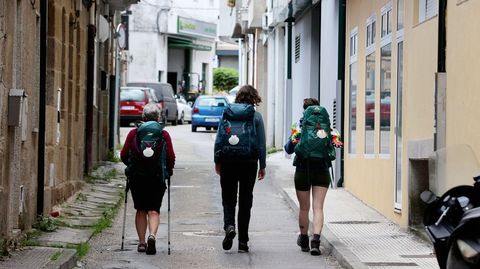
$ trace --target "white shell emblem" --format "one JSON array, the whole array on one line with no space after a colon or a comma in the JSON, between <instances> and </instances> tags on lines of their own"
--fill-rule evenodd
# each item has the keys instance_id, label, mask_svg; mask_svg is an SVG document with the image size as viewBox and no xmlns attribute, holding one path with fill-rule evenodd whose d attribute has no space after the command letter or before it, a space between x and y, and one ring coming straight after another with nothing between
<instances>
[{"instance_id":1,"label":"white shell emblem","mask_svg":"<svg viewBox=\"0 0 480 269\"><path fill-rule=\"evenodd\" d=\"M318 135L316 136L322 139L326 137L327 137L327 133L322 129L320 129L321 130L318 130L316 135Z\"/></svg>"},{"instance_id":2,"label":"white shell emblem","mask_svg":"<svg viewBox=\"0 0 480 269\"><path fill-rule=\"evenodd\" d=\"M150 147L148 147L144 150L143 151L143 155L148 158L153 156L154 152Z\"/></svg>"},{"instance_id":3,"label":"white shell emblem","mask_svg":"<svg viewBox=\"0 0 480 269\"><path fill-rule=\"evenodd\" d=\"M228 140L228 142L232 145L237 145L239 142L239 137L238 139L237 135L232 135Z\"/></svg>"}]
</instances>

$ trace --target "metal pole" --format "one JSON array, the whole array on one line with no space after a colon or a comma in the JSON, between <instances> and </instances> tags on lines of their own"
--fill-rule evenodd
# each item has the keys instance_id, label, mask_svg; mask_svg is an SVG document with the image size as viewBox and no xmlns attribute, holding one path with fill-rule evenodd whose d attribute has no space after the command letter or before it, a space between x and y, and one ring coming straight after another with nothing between
<instances>
[{"instance_id":1,"label":"metal pole","mask_svg":"<svg viewBox=\"0 0 480 269\"><path fill-rule=\"evenodd\" d=\"M39 101L39 125L38 146L37 179L37 215L43 215L44 199L44 191L45 169L45 149L46 135L45 131L46 113L46 85L47 53L47 38L48 16L48 0L41 0L40 5L40 56Z\"/></svg>"},{"instance_id":2,"label":"metal pole","mask_svg":"<svg viewBox=\"0 0 480 269\"><path fill-rule=\"evenodd\" d=\"M124 250L124 245L125 233L126 219L127 203L128 199L128 195L129 187L128 179L127 177L126 184L125 194L124 207L123 221L122 230L122 235L121 250Z\"/></svg>"},{"instance_id":3,"label":"metal pole","mask_svg":"<svg viewBox=\"0 0 480 269\"><path fill-rule=\"evenodd\" d=\"M290 2L288 7L289 9L289 16L286 21L287 41L286 40L287 45L286 54L287 63L286 70L287 74L286 79L286 86L285 107L285 111L284 134L284 138L288 137L290 132L290 127L292 123L292 98L293 94L292 75L292 33L293 23L295 19L292 15L293 11L292 3Z\"/></svg>"},{"instance_id":4,"label":"metal pole","mask_svg":"<svg viewBox=\"0 0 480 269\"><path fill-rule=\"evenodd\" d=\"M89 24L87 27L87 31L88 35L87 40L87 56L86 91L86 95L85 134L85 163L84 167L85 173L89 173L91 168L92 163L93 137L93 122L94 114L93 116L94 104L94 93L96 85L95 84L95 70L96 66L95 57L95 39L96 33L95 18L95 5L92 5L89 10L90 14L90 19Z\"/></svg>"},{"instance_id":5,"label":"metal pole","mask_svg":"<svg viewBox=\"0 0 480 269\"><path fill-rule=\"evenodd\" d=\"M170 205L170 177L166 180L168 180L168 184L167 188L168 188L167 192L168 204L168 216L167 214L168 222L168 255L170 255L171 251L171 240L170 242L171 234L171 229L170 212L171 212Z\"/></svg>"},{"instance_id":6,"label":"metal pole","mask_svg":"<svg viewBox=\"0 0 480 269\"><path fill-rule=\"evenodd\" d=\"M121 67L120 69L121 61L121 54L118 42L115 42L116 51L115 64L115 100L114 107L115 105L114 114L114 146L118 145L119 143L119 132L118 128L119 128L118 124L119 120L119 94L120 90L121 72ZM119 28L121 24L117 27L117 33Z\"/></svg>"}]
</instances>

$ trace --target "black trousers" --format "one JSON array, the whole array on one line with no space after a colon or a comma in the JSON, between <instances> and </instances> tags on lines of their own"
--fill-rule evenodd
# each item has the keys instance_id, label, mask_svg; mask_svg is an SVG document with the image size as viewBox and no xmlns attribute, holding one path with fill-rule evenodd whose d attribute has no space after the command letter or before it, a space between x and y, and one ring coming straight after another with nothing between
<instances>
[{"instance_id":1,"label":"black trousers","mask_svg":"<svg viewBox=\"0 0 480 269\"><path fill-rule=\"evenodd\" d=\"M222 202L224 213L224 229L231 225L235 227L235 215L237 200L237 191L238 193L238 202L239 206L238 211L238 240L245 243L249 241L248 233L251 210L253 199L253 191L256 180L258 164L255 162L239 162L235 163L221 163L221 174L220 179L222 191Z\"/></svg>"}]
</instances>

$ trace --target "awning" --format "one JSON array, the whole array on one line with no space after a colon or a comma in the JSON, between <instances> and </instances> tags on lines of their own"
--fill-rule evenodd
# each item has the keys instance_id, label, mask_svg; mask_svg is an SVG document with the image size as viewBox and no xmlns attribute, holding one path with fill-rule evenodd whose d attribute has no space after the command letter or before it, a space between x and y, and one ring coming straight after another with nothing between
<instances>
[{"instance_id":1,"label":"awning","mask_svg":"<svg viewBox=\"0 0 480 269\"><path fill-rule=\"evenodd\" d=\"M204 51L211 51L213 47L209 46L203 45L193 43L193 40L187 39L177 38L173 37L169 37L168 40L168 48L173 48L190 49Z\"/></svg>"},{"instance_id":2,"label":"awning","mask_svg":"<svg viewBox=\"0 0 480 269\"><path fill-rule=\"evenodd\" d=\"M106 2L110 5L110 9L113 10L123 11L124 10L130 5L133 4L135 4L140 1L138 0L109 0Z\"/></svg>"}]
</instances>

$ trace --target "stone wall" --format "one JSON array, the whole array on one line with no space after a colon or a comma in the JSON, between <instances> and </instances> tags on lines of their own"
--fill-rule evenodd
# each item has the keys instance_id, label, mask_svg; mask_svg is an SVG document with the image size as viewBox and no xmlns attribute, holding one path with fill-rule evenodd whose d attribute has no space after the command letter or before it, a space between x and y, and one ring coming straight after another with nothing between
<instances>
[{"instance_id":1,"label":"stone wall","mask_svg":"<svg viewBox=\"0 0 480 269\"><path fill-rule=\"evenodd\" d=\"M1 116L0 122L0 237L10 237L26 227L30 227L35 218L36 212L37 163L38 107L39 76L38 72L39 60L38 40L39 36L39 19L36 14L39 8L38 4L30 1L16 1L0 0L0 112ZM9 101L8 96L11 89L23 89L27 95L26 108L26 117L22 118L20 126L7 126Z\"/></svg>"},{"instance_id":2,"label":"stone wall","mask_svg":"<svg viewBox=\"0 0 480 269\"><path fill-rule=\"evenodd\" d=\"M59 1L50 0L48 8L48 22L47 89L46 127L45 172L45 195L44 212L48 214L52 206L65 200L80 188L83 182L84 148L85 138L85 106L86 84L85 80L86 52L86 29L89 17L88 9L83 9L76 14L74 2L65 0ZM58 104L60 108L59 114L57 110Z\"/></svg>"},{"instance_id":3,"label":"stone wall","mask_svg":"<svg viewBox=\"0 0 480 269\"><path fill-rule=\"evenodd\" d=\"M48 0L47 67L46 76L45 170L43 213L48 215L54 205L59 204L69 198L83 186L85 170L86 151L87 65L95 66L96 72L95 92L96 96L92 113L93 117L92 162L90 168L108 157L109 125L109 88L101 87L102 76L109 81L108 76L114 73L113 31L105 42L98 42L96 46L96 62L87 62L87 27L91 24L90 17L92 11L110 21L110 31L115 28L111 25L114 20L113 11L106 12L103 1L98 2L96 8L76 10L75 1L67 0ZM0 194L0 238L11 238L22 231L30 230L37 214L37 176L38 148L39 117L40 63L39 47L40 41L40 1L18 0L0 0L0 115ZM10 89L24 89L27 96L26 115L22 120L20 126L8 126L8 96Z\"/></svg>"}]
</instances>

